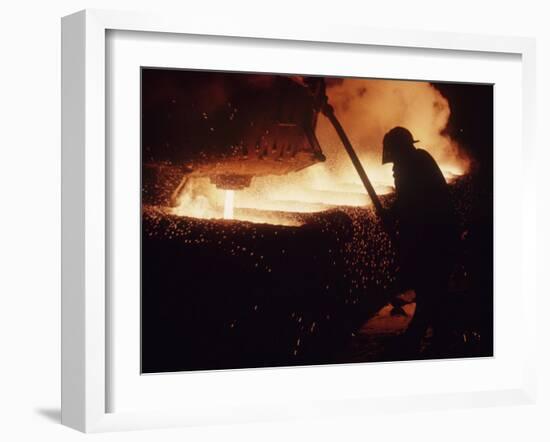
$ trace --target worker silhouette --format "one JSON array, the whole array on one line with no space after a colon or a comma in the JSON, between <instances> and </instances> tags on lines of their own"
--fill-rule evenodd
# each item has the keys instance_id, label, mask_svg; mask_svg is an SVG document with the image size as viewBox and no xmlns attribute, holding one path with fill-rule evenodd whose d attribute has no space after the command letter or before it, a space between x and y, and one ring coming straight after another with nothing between
<instances>
[{"instance_id":1,"label":"worker silhouette","mask_svg":"<svg viewBox=\"0 0 550 442\"><path fill-rule=\"evenodd\" d=\"M408 328L397 341L397 346L394 350L407 357L417 356L420 348L421 341L430 325L433 331L433 348L438 352L449 333L444 324L449 319L442 309L456 253L458 241L458 225L447 184L441 171L433 157L427 151L414 147L416 141L410 131L402 127L395 127L384 136L382 164L393 163L393 171L396 193L395 202L387 214L395 230L400 271L398 277L401 290L414 289L416 296L416 309Z\"/></svg>"}]
</instances>

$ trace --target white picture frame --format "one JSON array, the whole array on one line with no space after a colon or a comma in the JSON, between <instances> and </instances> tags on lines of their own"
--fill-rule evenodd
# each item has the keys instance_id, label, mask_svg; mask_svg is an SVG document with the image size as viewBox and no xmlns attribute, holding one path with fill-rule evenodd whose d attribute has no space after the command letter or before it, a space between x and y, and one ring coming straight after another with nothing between
<instances>
[{"instance_id":1,"label":"white picture frame","mask_svg":"<svg viewBox=\"0 0 550 442\"><path fill-rule=\"evenodd\" d=\"M262 23L227 23L189 17L166 17L147 14L92 10L86 10L63 18L62 25L62 424L86 432L188 425L197 423L234 422L318 415L364 414L374 410L385 411L533 403L536 395L535 370L535 324L527 319L536 311L535 258L536 254L534 174L529 173L534 166L535 44L534 39L407 31L387 31L339 26L279 26ZM110 387L107 374L111 356L107 330L110 315L107 288L108 199L106 140L106 35L107 31L132 31L294 41L387 47L416 48L483 53L515 54L521 57L522 85L522 170L524 186L522 192L521 235L521 284L522 331L525 338L524 370L520 384L510 388L453 393L400 396L397 392L376 398L327 398L314 401L308 409L299 409L289 402L288 407L260 407L252 413L250 406L242 406L226 417L201 411L191 416L183 412L108 412L107 398Z\"/></svg>"}]
</instances>

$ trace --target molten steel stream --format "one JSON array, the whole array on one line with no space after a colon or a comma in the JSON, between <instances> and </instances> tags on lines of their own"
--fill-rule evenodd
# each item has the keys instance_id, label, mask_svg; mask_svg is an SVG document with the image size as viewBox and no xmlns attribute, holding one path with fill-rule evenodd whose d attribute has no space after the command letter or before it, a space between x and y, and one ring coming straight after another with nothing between
<instances>
[{"instance_id":1,"label":"molten steel stream","mask_svg":"<svg viewBox=\"0 0 550 442\"><path fill-rule=\"evenodd\" d=\"M225 191L224 214L224 216L223 214L224 219L233 219L234 217L234 190L225 190Z\"/></svg>"}]
</instances>

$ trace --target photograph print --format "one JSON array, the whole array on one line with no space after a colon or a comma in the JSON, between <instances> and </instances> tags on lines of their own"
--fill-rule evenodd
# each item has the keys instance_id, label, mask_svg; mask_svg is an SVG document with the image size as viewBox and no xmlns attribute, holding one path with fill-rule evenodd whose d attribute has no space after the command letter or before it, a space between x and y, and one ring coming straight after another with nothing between
<instances>
[{"instance_id":1,"label":"photograph print","mask_svg":"<svg viewBox=\"0 0 550 442\"><path fill-rule=\"evenodd\" d=\"M141 370L146 373L484 357L493 357L493 85L411 80L189 70L143 67L141 71Z\"/></svg>"}]
</instances>

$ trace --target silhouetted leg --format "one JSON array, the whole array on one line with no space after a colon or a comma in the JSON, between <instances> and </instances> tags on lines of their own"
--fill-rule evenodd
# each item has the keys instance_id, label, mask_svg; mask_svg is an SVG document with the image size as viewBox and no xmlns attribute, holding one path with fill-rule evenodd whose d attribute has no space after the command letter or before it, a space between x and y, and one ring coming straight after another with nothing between
<instances>
[{"instance_id":1,"label":"silhouetted leg","mask_svg":"<svg viewBox=\"0 0 550 442\"><path fill-rule=\"evenodd\" d=\"M416 296L416 308L413 316L406 331L401 336L401 345L407 357L415 357L419 355L421 341L424 336L433 314L432 295L427 287L419 287L415 290Z\"/></svg>"},{"instance_id":2,"label":"silhouetted leg","mask_svg":"<svg viewBox=\"0 0 550 442\"><path fill-rule=\"evenodd\" d=\"M448 354L450 345L452 344L451 316L452 312L447 309L445 300L446 301L448 294L446 285L441 285L437 290L437 295L434 301L434 308L432 324L433 328L432 351L435 356L443 357Z\"/></svg>"},{"instance_id":3,"label":"silhouetted leg","mask_svg":"<svg viewBox=\"0 0 550 442\"><path fill-rule=\"evenodd\" d=\"M442 260L437 268L431 289L432 295L432 316L430 323L433 329L433 334L431 347L431 351L435 357L442 357L448 354L449 347L451 343L452 334L451 329L452 316L453 312L448 310L448 285L451 272L451 266L450 262L446 264Z\"/></svg>"}]
</instances>

